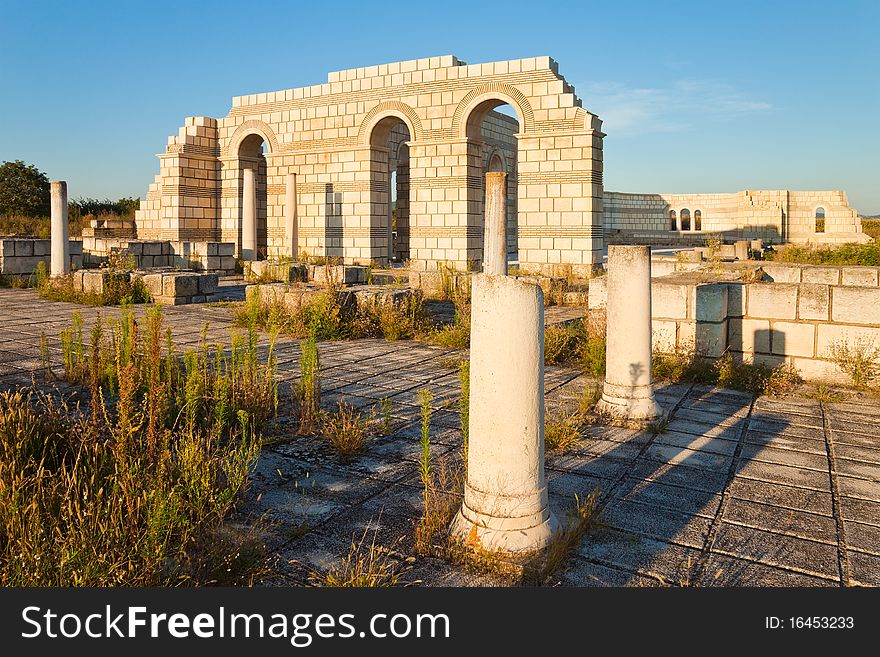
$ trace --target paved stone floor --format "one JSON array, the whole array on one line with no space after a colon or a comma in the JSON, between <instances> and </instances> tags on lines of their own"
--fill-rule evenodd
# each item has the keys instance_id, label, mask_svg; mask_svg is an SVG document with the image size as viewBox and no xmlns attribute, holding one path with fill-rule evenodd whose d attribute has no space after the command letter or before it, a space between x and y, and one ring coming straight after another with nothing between
<instances>
[{"instance_id":1,"label":"paved stone floor","mask_svg":"<svg viewBox=\"0 0 880 657\"><path fill-rule=\"evenodd\" d=\"M880 411L875 398L851 396L842 403L822 403L797 394L783 399L758 398L729 390L678 384L658 387L658 397L675 415L666 430L656 435L611 427L589 426L577 448L547 455L546 465L553 509L563 518L577 496L600 490L600 518L550 583L573 586L686 584L693 585L801 586L880 585ZM272 584L304 583L309 572L335 562L367 528L374 528L377 541L392 548L407 570L404 581L429 585L493 585L498 578L436 559L412 559L412 526L421 509L416 463L419 431L417 391L425 387L433 391L432 448L436 458L456 462L461 442L456 404L459 393L455 357L461 354L422 343L361 340L321 344L323 403L329 409L341 398L365 411L387 398L393 402L394 433L372 441L362 456L344 464L315 439L291 437L290 421L282 416L270 432L279 442L263 450L249 495L247 510L265 515L268 543L277 556L278 570ZM103 317L115 316L119 311L42 301L30 290L0 290L0 387L27 385L40 363L40 336L45 335L57 355L59 333L77 309L89 324L99 311ZM209 342L228 340L232 312L225 307L181 306L164 311L179 346L196 345L207 322ZM550 366L545 383L548 414L558 416L575 409L585 387L596 383L575 370ZM295 342L284 339L279 347L279 374L286 383L296 381L299 350Z\"/></svg>"}]
</instances>

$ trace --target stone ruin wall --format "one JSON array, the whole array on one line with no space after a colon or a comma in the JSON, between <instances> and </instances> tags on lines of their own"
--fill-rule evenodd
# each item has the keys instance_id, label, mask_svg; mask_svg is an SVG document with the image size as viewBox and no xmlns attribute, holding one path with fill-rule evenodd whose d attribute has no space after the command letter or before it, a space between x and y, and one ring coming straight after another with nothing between
<instances>
[{"instance_id":1,"label":"stone ruin wall","mask_svg":"<svg viewBox=\"0 0 880 657\"><path fill-rule=\"evenodd\" d=\"M610 241L639 241L658 244L703 243L708 236L718 237L728 242L744 239L760 238L773 243L789 242L836 243L866 241L857 212L849 207L846 195L843 191L814 191L802 192L783 190L779 191L744 191L727 194L637 194L605 192L603 201L606 237ZM825 209L825 232L815 232L815 212L820 207ZM681 230L681 209L690 211L690 231ZM679 230L671 230L670 209L676 212ZM695 213L698 209L701 214L701 231L695 231Z\"/></svg>"},{"instance_id":2,"label":"stone ruin wall","mask_svg":"<svg viewBox=\"0 0 880 657\"><path fill-rule=\"evenodd\" d=\"M148 239L233 242L240 247L242 169L257 168L258 222L266 237L258 236L258 249L270 256L287 255L284 234L284 186L287 173L298 173L298 249L314 256L338 255L348 262L385 261L391 249L405 254L403 245L389 247L389 167L398 157L389 142L407 126L409 168L408 247L413 267L433 270L440 263L471 270L482 260L483 178L494 148L503 152L508 170L516 170L507 204L518 209L511 221L511 246L522 266L545 271L562 262L587 271L602 258L602 122L584 108L549 56L468 66L451 55L330 73L326 84L233 98L232 111L224 118L190 117L160 155L160 170L136 218L138 237ZM519 116L518 131L512 140L513 123L497 113L480 122L495 106L508 102ZM253 148L255 141L265 144L265 156Z\"/></svg>"}]
</instances>

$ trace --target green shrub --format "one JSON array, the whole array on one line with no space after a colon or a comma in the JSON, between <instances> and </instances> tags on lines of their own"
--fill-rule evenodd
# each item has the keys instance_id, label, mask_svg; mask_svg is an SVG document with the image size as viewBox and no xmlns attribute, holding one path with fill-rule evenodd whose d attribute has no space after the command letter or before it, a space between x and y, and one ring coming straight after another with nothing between
<instances>
[{"instance_id":1,"label":"green shrub","mask_svg":"<svg viewBox=\"0 0 880 657\"><path fill-rule=\"evenodd\" d=\"M824 265L853 265L880 266L880 243L873 242L865 244L849 243L836 246L811 246L789 245L779 247L773 252L765 253L765 259L777 262Z\"/></svg>"}]
</instances>

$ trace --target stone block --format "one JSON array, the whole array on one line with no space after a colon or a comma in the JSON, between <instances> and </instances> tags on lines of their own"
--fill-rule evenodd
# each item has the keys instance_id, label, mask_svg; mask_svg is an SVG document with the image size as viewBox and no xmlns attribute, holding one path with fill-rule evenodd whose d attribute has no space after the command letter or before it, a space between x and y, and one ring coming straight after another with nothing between
<instances>
[{"instance_id":1,"label":"stone block","mask_svg":"<svg viewBox=\"0 0 880 657\"><path fill-rule=\"evenodd\" d=\"M873 267L845 267L841 269L841 284L845 286L866 287L874 287L878 286L878 269Z\"/></svg>"},{"instance_id":2,"label":"stone block","mask_svg":"<svg viewBox=\"0 0 880 657\"><path fill-rule=\"evenodd\" d=\"M37 270L39 263L45 260L45 257L25 256L3 257L3 269L2 273L7 274L32 274Z\"/></svg>"},{"instance_id":3,"label":"stone block","mask_svg":"<svg viewBox=\"0 0 880 657\"><path fill-rule=\"evenodd\" d=\"M212 294L216 292L219 284L219 274L205 273L198 275L198 292L202 295Z\"/></svg>"},{"instance_id":4,"label":"stone block","mask_svg":"<svg viewBox=\"0 0 880 657\"><path fill-rule=\"evenodd\" d=\"M776 355L789 356L810 357L814 356L816 325L807 323L781 322L773 322L771 329L771 353Z\"/></svg>"},{"instance_id":5,"label":"stone block","mask_svg":"<svg viewBox=\"0 0 880 657\"><path fill-rule=\"evenodd\" d=\"M231 242L222 242L220 243L215 243L217 250L217 255L223 256L234 257L235 251L235 243Z\"/></svg>"},{"instance_id":6,"label":"stone block","mask_svg":"<svg viewBox=\"0 0 880 657\"><path fill-rule=\"evenodd\" d=\"M50 240L35 240L33 243L33 256L49 256L51 252L51 244ZM72 254L72 251L69 252ZM72 245L72 241L70 244Z\"/></svg>"},{"instance_id":7,"label":"stone block","mask_svg":"<svg viewBox=\"0 0 880 657\"><path fill-rule=\"evenodd\" d=\"M747 316L751 318L786 319L795 319L797 311L798 286L790 284L770 283L756 283L747 285Z\"/></svg>"},{"instance_id":8,"label":"stone block","mask_svg":"<svg viewBox=\"0 0 880 657\"><path fill-rule=\"evenodd\" d=\"M702 356L716 358L721 356L725 351L727 347L727 320L719 323L701 322L696 322L695 329L695 345L696 353Z\"/></svg>"},{"instance_id":9,"label":"stone block","mask_svg":"<svg viewBox=\"0 0 880 657\"><path fill-rule=\"evenodd\" d=\"M7 258L15 256L15 243L13 239L2 239L0 242L0 257Z\"/></svg>"},{"instance_id":10,"label":"stone block","mask_svg":"<svg viewBox=\"0 0 880 657\"><path fill-rule=\"evenodd\" d=\"M130 254L137 256L144 254L144 243L139 241L130 241L126 247L126 251Z\"/></svg>"},{"instance_id":11,"label":"stone block","mask_svg":"<svg viewBox=\"0 0 880 657\"><path fill-rule=\"evenodd\" d=\"M143 254L151 256L159 256L163 254L162 247L162 243L158 242L143 242Z\"/></svg>"},{"instance_id":12,"label":"stone block","mask_svg":"<svg viewBox=\"0 0 880 657\"><path fill-rule=\"evenodd\" d=\"M163 275L163 296L168 297L191 297L198 293L198 274L172 273L167 273Z\"/></svg>"},{"instance_id":13,"label":"stone block","mask_svg":"<svg viewBox=\"0 0 880 657\"><path fill-rule=\"evenodd\" d=\"M804 267L801 273L801 283L811 283L833 285L838 285L840 282L840 269L836 267Z\"/></svg>"},{"instance_id":14,"label":"stone block","mask_svg":"<svg viewBox=\"0 0 880 657\"><path fill-rule=\"evenodd\" d=\"M719 247L719 253L721 258L727 260L731 260L736 259L736 246L733 244L721 244Z\"/></svg>"},{"instance_id":15,"label":"stone block","mask_svg":"<svg viewBox=\"0 0 880 657\"><path fill-rule=\"evenodd\" d=\"M190 303L205 303L207 298L207 295L196 295L190 298Z\"/></svg>"},{"instance_id":16,"label":"stone block","mask_svg":"<svg viewBox=\"0 0 880 657\"><path fill-rule=\"evenodd\" d=\"M778 264L770 262L762 263L762 268L765 275L765 280L777 283L801 283L801 267L788 265Z\"/></svg>"},{"instance_id":17,"label":"stone block","mask_svg":"<svg viewBox=\"0 0 880 657\"><path fill-rule=\"evenodd\" d=\"M607 276L602 276L589 279L588 306L589 309L605 309L607 302ZM656 314L656 311L652 310L652 314Z\"/></svg>"},{"instance_id":18,"label":"stone block","mask_svg":"<svg viewBox=\"0 0 880 657\"><path fill-rule=\"evenodd\" d=\"M141 277L145 286L153 298L163 295L163 273L156 273L154 274L146 274Z\"/></svg>"},{"instance_id":19,"label":"stone block","mask_svg":"<svg viewBox=\"0 0 880 657\"><path fill-rule=\"evenodd\" d=\"M853 347L859 344L872 345L880 348L880 327L865 327L830 324L817 324L816 358L829 358L831 346L835 344L846 344Z\"/></svg>"},{"instance_id":20,"label":"stone block","mask_svg":"<svg viewBox=\"0 0 880 657\"><path fill-rule=\"evenodd\" d=\"M677 346L677 322L673 320L662 320L654 319L652 322L652 349L657 352L664 353L671 353L676 351Z\"/></svg>"},{"instance_id":21,"label":"stone block","mask_svg":"<svg viewBox=\"0 0 880 657\"><path fill-rule=\"evenodd\" d=\"M809 320L828 321L830 308L830 286L817 284L802 284L799 286L798 317L802 320Z\"/></svg>"},{"instance_id":22,"label":"stone block","mask_svg":"<svg viewBox=\"0 0 880 657\"><path fill-rule=\"evenodd\" d=\"M664 276L676 272L676 262L668 260L652 260L651 267L652 278Z\"/></svg>"},{"instance_id":23,"label":"stone block","mask_svg":"<svg viewBox=\"0 0 880 657\"><path fill-rule=\"evenodd\" d=\"M728 320L728 347L731 351L747 353L770 353L770 320L762 320L733 318Z\"/></svg>"},{"instance_id":24,"label":"stone block","mask_svg":"<svg viewBox=\"0 0 880 657\"><path fill-rule=\"evenodd\" d=\"M854 287L837 286L832 288L832 321L848 323L876 325L880 325L880 288Z\"/></svg>"},{"instance_id":25,"label":"stone block","mask_svg":"<svg viewBox=\"0 0 880 657\"><path fill-rule=\"evenodd\" d=\"M189 304L191 297L156 296L152 298L153 302L160 305L168 305L173 306Z\"/></svg>"},{"instance_id":26,"label":"stone block","mask_svg":"<svg viewBox=\"0 0 880 657\"><path fill-rule=\"evenodd\" d=\"M221 269L225 271L234 271L236 267L236 260L234 256L221 256Z\"/></svg>"},{"instance_id":27,"label":"stone block","mask_svg":"<svg viewBox=\"0 0 880 657\"><path fill-rule=\"evenodd\" d=\"M740 317L744 316L746 311L745 302L745 286L740 283L729 283L727 286L727 317Z\"/></svg>"},{"instance_id":28,"label":"stone block","mask_svg":"<svg viewBox=\"0 0 880 657\"><path fill-rule=\"evenodd\" d=\"M728 286L724 284L702 284L695 287L695 312L694 316L698 322L714 322L716 323L724 321L728 315Z\"/></svg>"},{"instance_id":29,"label":"stone block","mask_svg":"<svg viewBox=\"0 0 880 657\"><path fill-rule=\"evenodd\" d=\"M654 278L651 288L652 317L675 319L685 319L689 317L688 311L690 296L693 286L677 283L664 283Z\"/></svg>"},{"instance_id":30,"label":"stone block","mask_svg":"<svg viewBox=\"0 0 880 657\"><path fill-rule=\"evenodd\" d=\"M14 245L15 257L22 256L29 257L34 256L34 244L33 240L20 239L15 241Z\"/></svg>"},{"instance_id":31,"label":"stone block","mask_svg":"<svg viewBox=\"0 0 880 657\"><path fill-rule=\"evenodd\" d=\"M313 280L318 283L322 283L332 285L348 285L361 284L365 282L367 269L366 267L353 265L320 265L315 267L311 275Z\"/></svg>"}]
</instances>

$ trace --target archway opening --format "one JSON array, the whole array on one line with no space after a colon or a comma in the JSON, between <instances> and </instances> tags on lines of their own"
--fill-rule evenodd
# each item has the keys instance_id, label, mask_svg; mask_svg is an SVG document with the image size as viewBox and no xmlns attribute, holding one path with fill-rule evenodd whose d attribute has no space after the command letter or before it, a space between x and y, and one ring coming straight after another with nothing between
<instances>
[{"instance_id":1,"label":"archway opening","mask_svg":"<svg viewBox=\"0 0 880 657\"><path fill-rule=\"evenodd\" d=\"M825 222L826 218L825 213L825 207L818 207L815 211L815 233L825 233Z\"/></svg>"},{"instance_id":2,"label":"archway opening","mask_svg":"<svg viewBox=\"0 0 880 657\"><path fill-rule=\"evenodd\" d=\"M702 231L702 217L701 210L695 210L694 215L694 231Z\"/></svg>"},{"instance_id":3,"label":"archway opening","mask_svg":"<svg viewBox=\"0 0 880 657\"><path fill-rule=\"evenodd\" d=\"M410 258L410 227L409 216L410 200L409 151L410 131L406 123L397 116L389 116L382 119L374 126L370 135L371 156L370 229L370 260L376 260L383 263L402 262Z\"/></svg>"},{"instance_id":4,"label":"archway opening","mask_svg":"<svg viewBox=\"0 0 880 657\"><path fill-rule=\"evenodd\" d=\"M256 213L255 212L256 237L255 252L251 257L256 260L263 260L267 258L268 252L267 171L266 154L268 147L262 135L254 133L244 138L239 144L238 153L238 158L240 181L239 185L241 202L239 208L239 252L243 254L247 240L244 235L245 225L245 205L247 201L245 197L245 170L250 170L254 172L255 185L254 189Z\"/></svg>"},{"instance_id":5,"label":"archway opening","mask_svg":"<svg viewBox=\"0 0 880 657\"><path fill-rule=\"evenodd\" d=\"M476 181L468 181L469 192L472 188L477 193L468 197L468 261L482 263L484 257L485 197L485 173L490 172L506 172L506 215L507 233L506 237L508 263L518 263L518 141L516 137L521 128L521 120L514 106L501 99L491 99L478 104L467 117L466 130L469 145L468 154L468 165L469 178L475 175L479 176L478 188L471 187Z\"/></svg>"},{"instance_id":6,"label":"archway opening","mask_svg":"<svg viewBox=\"0 0 880 657\"><path fill-rule=\"evenodd\" d=\"M670 227L670 231L677 231L678 229L676 210L670 210L669 213Z\"/></svg>"}]
</instances>

